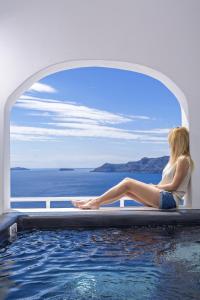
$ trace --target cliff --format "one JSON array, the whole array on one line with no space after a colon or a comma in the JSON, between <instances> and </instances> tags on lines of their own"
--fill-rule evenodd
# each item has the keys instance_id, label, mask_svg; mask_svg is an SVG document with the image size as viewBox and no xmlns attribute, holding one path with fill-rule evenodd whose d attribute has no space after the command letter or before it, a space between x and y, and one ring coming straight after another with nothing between
<instances>
[{"instance_id":1,"label":"cliff","mask_svg":"<svg viewBox=\"0 0 200 300\"><path fill-rule=\"evenodd\" d=\"M161 156L163 157L153 158L143 157L143 158L137 161L135 161L119 164L106 163L99 167L98 167L91 171L92 172L134 172L153 173L161 173L163 169L167 163L169 159L169 156Z\"/></svg>"}]
</instances>

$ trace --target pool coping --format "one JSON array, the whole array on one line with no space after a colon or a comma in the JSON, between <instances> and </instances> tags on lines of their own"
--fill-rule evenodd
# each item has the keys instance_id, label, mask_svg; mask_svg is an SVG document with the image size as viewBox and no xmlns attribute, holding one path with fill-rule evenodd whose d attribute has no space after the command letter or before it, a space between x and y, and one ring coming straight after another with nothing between
<instances>
[{"instance_id":1,"label":"pool coping","mask_svg":"<svg viewBox=\"0 0 200 300\"><path fill-rule=\"evenodd\" d=\"M27 215L22 215L18 217L18 226L19 230L22 230L36 228L40 229L57 228L67 228L71 227L75 228L84 227L120 227L143 226L175 225L200 225L200 210L193 210L175 210L174 211L164 210L160 211L156 210L114 210L94 211L62 212L64 213L58 212L38 213L34 212Z\"/></svg>"},{"instance_id":2,"label":"pool coping","mask_svg":"<svg viewBox=\"0 0 200 300\"><path fill-rule=\"evenodd\" d=\"M10 233L9 228L16 222L18 231L34 229L46 229L69 228L84 228L117 227L150 226L175 225L181 225L185 226L196 225L200 225L200 209L173 209L169 210L149 209L117 209L113 208L111 209L89 210L71 209L67 211L32 211L27 212L13 211L5 213L0 216L0 242L1 242L9 237Z\"/></svg>"}]
</instances>

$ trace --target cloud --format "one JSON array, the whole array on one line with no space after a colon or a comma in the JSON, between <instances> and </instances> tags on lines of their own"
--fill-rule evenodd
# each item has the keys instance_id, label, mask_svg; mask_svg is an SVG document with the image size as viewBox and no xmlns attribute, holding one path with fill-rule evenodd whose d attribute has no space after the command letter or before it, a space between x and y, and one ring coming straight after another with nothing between
<instances>
[{"instance_id":1,"label":"cloud","mask_svg":"<svg viewBox=\"0 0 200 300\"><path fill-rule=\"evenodd\" d=\"M38 112L40 113L36 112L28 112L27 115L31 116L46 117L50 117L53 115L51 113L47 112Z\"/></svg>"},{"instance_id":2,"label":"cloud","mask_svg":"<svg viewBox=\"0 0 200 300\"><path fill-rule=\"evenodd\" d=\"M16 107L27 110L28 114L37 116L48 117L48 122L39 123L41 125L37 127L25 126L21 126L18 124L11 124L11 140L30 141L42 141L59 140L65 137L83 137L106 138L141 141L144 142L166 143L166 134L168 133L169 129L158 128L149 130L130 130L118 127L122 124L135 121L137 119L147 120L151 118L147 116L139 115L128 115L117 113L115 113L90 107L70 101L63 101L51 99L47 99L23 95L15 104Z\"/></svg>"},{"instance_id":3,"label":"cloud","mask_svg":"<svg viewBox=\"0 0 200 300\"><path fill-rule=\"evenodd\" d=\"M159 142L163 143L167 141L165 137L138 134L133 131L124 130L124 129L110 127L108 126L95 125L90 124L82 126L84 124L68 124L68 128L61 129L38 127L24 126L12 125L10 129L11 133L11 139L13 140L34 141L38 140L39 141L47 141L52 139L70 137L82 137L105 138L109 138L140 141Z\"/></svg>"},{"instance_id":4,"label":"cloud","mask_svg":"<svg viewBox=\"0 0 200 300\"><path fill-rule=\"evenodd\" d=\"M156 129L142 130L135 130L135 132L147 134L168 134L170 130L170 128L154 128Z\"/></svg>"},{"instance_id":5,"label":"cloud","mask_svg":"<svg viewBox=\"0 0 200 300\"><path fill-rule=\"evenodd\" d=\"M57 90L49 85L43 83L37 82L33 84L27 92L40 92L44 93L42 92L49 93L56 93L57 91Z\"/></svg>"},{"instance_id":6,"label":"cloud","mask_svg":"<svg viewBox=\"0 0 200 300\"><path fill-rule=\"evenodd\" d=\"M139 119L146 120L150 120L151 118L147 116L139 115L128 115L134 119Z\"/></svg>"},{"instance_id":7,"label":"cloud","mask_svg":"<svg viewBox=\"0 0 200 300\"><path fill-rule=\"evenodd\" d=\"M58 103L61 101L53 99L41 98L34 96L30 95L26 95L24 94L20 96L15 105L17 105L18 101L19 103L21 99L24 100L36 100L46 102L58 102Z\"/></svg>"},{"instance_id":8,"label":"cloud","mask_svg":"<svg viewBox=\"0 0 200 300\"><path fill-rule=\"evenodd\" d=\"M24 95L16 102L15 106L21 108L25 109L38 111L43 112L50 113L54 116L53 120L58 121L63 121L63 122L67 121L67 118L73 118L75 122L76 117L78 123L80 118L82 122L86 121L92 121L96 123L113 124L117 124L129 122L133 121L137 119L151 119L147 116L133 115L127 115L119 114L97 109L82 105L79 105L69 101L61 101L49 99L43 99L35 97L27 96Z\"/></svg>"}]
</instances>

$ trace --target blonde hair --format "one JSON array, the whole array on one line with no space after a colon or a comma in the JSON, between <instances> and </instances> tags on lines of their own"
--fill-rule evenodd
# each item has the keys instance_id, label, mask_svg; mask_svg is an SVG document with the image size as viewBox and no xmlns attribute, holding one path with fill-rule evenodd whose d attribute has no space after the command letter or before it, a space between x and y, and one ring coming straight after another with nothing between
<instances>
[{"instance_id":1,"label":"blonde hair","mask_svg":"<svg viewBox=\"0 0 200 300\"><path fill-rule=\"evenodd\" d=\"M187 128L183 126L181 127L176 127L171 129L168 136L168 140L170 147L171 153L169 163L173 166L176 162L179 156L183 155L187 157L189 159L190 165L191 165L193 170L194 166L194 163L191 157L190 152L189 132Z\"/></svg>"}]
</instances>

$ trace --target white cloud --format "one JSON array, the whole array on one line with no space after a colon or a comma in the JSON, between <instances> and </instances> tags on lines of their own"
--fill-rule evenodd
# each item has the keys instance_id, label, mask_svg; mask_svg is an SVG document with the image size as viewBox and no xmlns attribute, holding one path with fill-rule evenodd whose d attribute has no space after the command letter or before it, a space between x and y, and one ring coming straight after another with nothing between
<instances>
[{"instance_id":1,"label":"white cloud","mask_svg":"<svg viewBox=\"0 0 200 300\"><path fill-rule=\"evenodd\" d=\"M54 126L60 126L61 128L61 126L65 127L65 124L71 123L75 123L79 124L77 123L90 124L97 124L101 123L99 121L94 119L80 118L73 117L71 118L72 117L62 118L55 118L54 116L53 120L58 122L52 123L56 125ZM60 123L61 122L63 123Z\"/></svg>"},{"instance_id":2,"label":"white cloud","mask_svg":"<svg viewBox=\"0 0 200 300\"><path fill-rule=\"evenodd\" d=\"M39 140L48 140L52 138L77 137L84 137L105 138L109 138L129 140L145 141L158 142L165 142L166 138L164 137L148 135L137 134L133 131L130 131L122 129L110 127L106 126L96 125L95 126L90 124L82 126L84 124L69 123L68 128L60 129L37 127L24 126L12 125L10 130L11 132L11 139L14 140L29 141L34 140L32 141Z\"/></svg>"},{"instance_id":3,"label":"white cloud","mask_svg":"<svg viewBox=\"0 0 200 300\"><path fill-rule=\"evenodd\" d=\"M43 83L37 82L33 84L27 92L39 92L52 93L56 93L57 91L57 90L49 85Z\"/></svg>"},{"instance_id":4,"label":"white cloud","mask_svg":"<svg viewBox=\"0 0 200 300\"><path fill-rule=\"evenodd\" d=\"M129 130L121 128L117 128L116 125L122 124L134 121L136 119L151 119L147 116L137 115L129 115L119 114L82 105L69 101L63 101L50 99L46 99L23 95L16 103L15 106L20 108L27 109L29 115L32 115L49 117L50 122L40 123L40 127L22 126L15 124L11 125L11 140L32 141L46 141L54 139L60 140L61 137L86 137L107 138L129 140L135 140L145 142L166 143L166 134L168 133L169 129L158 128L149 130Z\"/></svg>"},{"instance_id":5,"label":"white cloud","mask_svg":"<svg viewBox=\"0 0 200 300\"><path fill-rule=\"evenodd\" d=\"M36 100L46 102L54 102L52 103L57 102L59 103L60 101L58 100L45 98L41 98L30 95L26 95L25 94L21 95L15 104L16 106L19 101L20 103L21 98L23 100Z\"/></svg>"},{"instance_id":6,"label":"white cloud","mask_svg":"<svg viewBox=\"0 0 200 300\"><path fill-rule=\"evenodd\" d=\"M132 117L134 119L139 119L146 120L150 120L151 118L147 116L139 115L130 115L130 117Z\"/></svg>"},{"instance_id":7,"label":"white cloud","mask_svg":"<svg viewBox=\"0 0 200 300\"><path fill-rule=\"evenodd\" d=\"M156 129L142 130L135 130L135 132L149 134L168 134L170 130L170 128L154 128Z\"/></svg>"},{"instance_id":8,"label":"white cloud","mask_svg":"<svg viewBox=\"0 0 200 300\"><path fill-rule=\"evenodd\" d=\"M47 112L38 112L40 113L36 112L28 112L27 115L32 116L46 117L50 117L53 115L51 113Z\"/></svg>"},{"instance_id":9,"label":"white cloud","mask_svg":"<svg viewBox=\"0 0 200 300\"><path fill-rule=\"evenodd\" d=\"M74 121L76 121L75 118L77 118L77 122L81 118L83 123L84 119L86 119L86 121L91 120L94 122L111 124L115 124L124 123L132 121L136 119L149 119L149 116L129 115L124 115L110 112L89 107L82 105L78 105L68 101L61 101L49 99L44 99L28 96L23 95L16 103L16 107L19 107L24 109L40 111L41 112L48 112L54 114L54 121L67 121L67 118L74 118Z\"/></svg>"}]
</instances>

